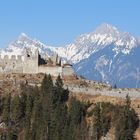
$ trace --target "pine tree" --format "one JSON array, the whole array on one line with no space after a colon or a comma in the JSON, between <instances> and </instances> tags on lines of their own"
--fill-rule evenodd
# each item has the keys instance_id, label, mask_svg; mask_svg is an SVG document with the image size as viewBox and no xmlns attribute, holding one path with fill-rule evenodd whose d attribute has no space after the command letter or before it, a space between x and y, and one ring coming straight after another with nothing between
<instances>
[{"instance_id":1,"label":"pine tree","mask_svg":"<svg viewBox=\"0 0 140 140\"><path fill-rule=\"evenodd\" d=\"M33 110L32 113L33 111L32 116L32 132L31 136L32 134L31 139L33 140L37 140L41 139L42 130L41 126L42 128L42 122L43 124L42 119L42 106L40 98L36 99L34 102Z\"/></svg>"},{"instance_id":2,"label":"pine tree","mask_svg":"<svg viewBox=\"0 0 140 140\"><path fill-rule=\"evenodd\" d=\"M20 118L22 127L26 124L23 123L25 123L25 119L26 107L27 100L28 90L27 91L28 86L23 84L20 85L21 89L20 99L21 105L20 107L21 111L21 120Z\"/></svg>"},{"instance_id":3,"label":"pine tree","mask_svg":"<svg viewBox=\"0 0 140 140\"><path fill-rule=\"evenodd\" d=\"M33 103L32 96L30 95L27 96L26 106L25 117L24 132L24 139L26 140L30 140L31 136L30 133L31 135L30 129L31 131L30 127L31 129L31 118Z\"/></svg>"},{"instance_id":4,"label":"pine tree","mask_svg":"<svg viewBox=\"0 0 140 140\"><path fill-rule=\"evenodd\" d=\"M134 135L133 135L139 124L139 120L137 115L134 110L135 109L131 109L131 101L129 96L127 94L126 98L125 107L124 105L120 111L120 113L118 121L116 125L115 140L132 140L134 139Z\"/></svg>"},{"instance_id":5,"label":"pine tree","mask_svg":"<svg viewBox=\"0 0 140 140\"><path fill-rule=\"evenodd\" d=\"M22 115L21 104L22 106L21 101L21 100L19 96L15 96L12 101L11 108L11 119L16 123L19 121Z\"/></svg>"},{"instance_id":6,"label":"pine tree","mask_svg":"<svg viewBox=\"0 0 140 140\"><path fill-rule=\"evenodd\" d=\"M45 74L44 78L41 84L41 92L43 96L45 96L49 97L52 91L53 87L53 82L50 74L48 75Z\"/></svg>"},{"instance_id":7,"label":"pine tree","mask_svg":"<svg viewBox=\"0 0 140 140\"><path fill-rule=\"evenodd\" d=\"M94 136L95 140L99 140L102 134L101 135L102 129L102 128L101 124L102 126L101 121L101 103L97 103L94 109L94 124L93 122Z\"/></svg>"},{"instance_id":8,"label":"pine tree","mask_svg":"<svg viewBox=\"0 0 140 140\"><path fill-rule=\"evenodd\" d=\"M69 97L69 93L68 89L64 89L63 86L63 82L60 75L59 75L56 80L55 87L55 93L54 97L57 97L55 99L58 104L61 103L63 103L67 101Z\"/></svg>"},{"instance_id":9,"label":"pine tree","mask_svg":"<svg viewBox=\"0 0 140 140\"><path fill-rule=\"evenodd\" d=\"M82 124L81 126L82 122L84 124L86 112L85 111L85 107L83 103L82 103L74 97L71 97L70 101L69 102L69 134L70 132L69 138L75 140L79 139L80 137L80 131L78 130L81 130ZM86 125L85 128L86 130Z\"/></svg>"},{"instance_id":10,"label":"pine tree","mask_svg":"<svg viewBox=\"0 0 140 140\"><path fill-rule=\"evenodd\" d=\"M2 116L3 121L5 121L6 125L9 125L10 119L10 117L11 113L10 115L11 111L10 113L11 109L10 111L11 103L11 94L7 94L4 99L3 111Z\"/></svg>"},{"instance_id":11,"label":"pine tree","mask_svg":"<svg viewBox=\"0 0 140 140\"><path fill-rule=\"evenodd\" d=\"M71 119L74 123L75 124L77 125L81 123L83 118L84 118L85 115L84 104L83 104L78 100L74 97L73 96L70 100L69 109L70 117Z\"/></svg>"}]
</instances>

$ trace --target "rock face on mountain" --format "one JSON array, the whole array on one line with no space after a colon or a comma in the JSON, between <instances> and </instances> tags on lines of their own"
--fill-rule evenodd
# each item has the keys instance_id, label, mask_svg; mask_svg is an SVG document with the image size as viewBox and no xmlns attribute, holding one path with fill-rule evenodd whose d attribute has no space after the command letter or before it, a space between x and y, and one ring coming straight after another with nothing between
<instances>
[{"instance_id":1,"label":"rock face on mountain","mask_svg":"<svg viewBox=\"0 0 140 140\"><path fill-rule=\"evenodd\" d=\"M21 34L16 41L10 44L5 50L1 50L1 56L6 54L10 55L15 54L20 54L24 47L37 48L39 49L40 53L44 54L47 52L50 56L55 53L58 53L59 56L62 57L63 61L68 61L72 63L76 73L91 80L95 80L104 82L109 83L113 85L117 85L117 87L127 87L131 88L140 87L140 61L139 63L140 55L139 57L140 49L140 39L134 37L126 32L121 32L115 27L107 24L103 24L99 27L93 32L88 34L84 34L80 36L71 44L61 47L53 47L47 46L36 40L32 40L26 34Z\"/></svg>"}]
</instances>

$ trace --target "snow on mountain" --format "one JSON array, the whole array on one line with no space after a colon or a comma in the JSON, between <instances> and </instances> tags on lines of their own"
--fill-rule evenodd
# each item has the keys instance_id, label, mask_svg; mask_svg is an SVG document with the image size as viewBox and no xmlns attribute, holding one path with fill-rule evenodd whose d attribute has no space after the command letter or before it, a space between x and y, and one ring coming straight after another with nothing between
<instances>
[{"instance_id":1,"label":"snow on mountain","mask_svg":"<svg viewBox=\"0 0 140 140\"><path fill-rule=\"evenodd\" d=\"M9 46L2 50L1 51L0 53L2 57L5 55L10 55L8 56L15 55L19 55L23 54L24 48L31 48L33 53L37 47L38 49L40 52L40 53L44 55L46 52L50 57L54 52L55 47L47 46L42 43L39 41L38 40L29 38L25 33L21 33L17 39L13 42L8 45Z\"/></svg>"},{"instance_id":2,"label":"snow on mountain","mask_svg":"<svg viewBox=\"0 0 140 140\"><path fill-rule=\"evenodd\" d=\"M70 61L74 63L76 63L84 59L88 58L91 54L95 53L100 50L108 46L109 45L114 44L115 46L113 49L113 50L116 54L121 53L125 54L129 54L132 49L137 46L137 39L136 39L128 33L118 31L117 28L108 24L103 24L97 28L94 32L88 34L84 34L78 37L74 42L74 43L67 45L68 46L58 48L55 50L61 57L66 58Z\"/></svg>"},{"instance_id":3,"label":"snow on mountain","mask_svg":"<svg viewBox=\"0 0 140 140\"><path fill-rule=\"evenodd\" d=\"M54 47L48 46L34 39L29 38L26 34L22 33L17 39L17 40L10 44L5 50L1 50L1 54L2 56L6 54L9 55L15 54L17 55L22 53L25 47L29 47L33 49L38 48L41 54L48 54L49 56L57 52L59 56L62 57L62 60L72 62L76 73L85 77L89 79L93 79L99 81L107 82L113 85L116 84L120 87L140 87L140 64L138 60L140 59L139 53L140 51L140 38L136 38L128 33L119 31L116 27L108 24L103 24L97 27L95 31L90 33L84 34L76 38L76 40L72 43L62 47Z\"/></svg>"}]
</instances>

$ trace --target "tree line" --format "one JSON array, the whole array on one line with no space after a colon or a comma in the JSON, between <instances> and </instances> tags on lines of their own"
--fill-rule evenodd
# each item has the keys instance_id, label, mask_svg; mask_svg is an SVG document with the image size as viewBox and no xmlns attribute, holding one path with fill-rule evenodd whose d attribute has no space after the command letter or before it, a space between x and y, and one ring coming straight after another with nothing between
<instances>
[{"instance_id":1,"label":"tree line","mask_svg":"<svg viewBox=\"0 0 140 140\"><path fill-rule=\"evenodd\" d=\"M106 135L112 125L115 129L115 140L134 140L134 133L138 126L139 122L137 115L134 110L130 107L131 102L130 98L127 96L125 105L115 105L108 103L100 102L102 103L95 103L83 102L79 100L75 97L70 96L68 89L63 88L63 82L60 76L58 76L55 83L53 81L50 75L45 75L40 87L33 87L25 84L21 84L21 93L13 96L9 93L4 96L0 98L0 140L15 140L19 139L24 140L100 140L101 137ZM93 123L88 123L87 118L92 118ZM91 111L87 110L92 106L94 107Z\"/></svg>"}]
</instances>

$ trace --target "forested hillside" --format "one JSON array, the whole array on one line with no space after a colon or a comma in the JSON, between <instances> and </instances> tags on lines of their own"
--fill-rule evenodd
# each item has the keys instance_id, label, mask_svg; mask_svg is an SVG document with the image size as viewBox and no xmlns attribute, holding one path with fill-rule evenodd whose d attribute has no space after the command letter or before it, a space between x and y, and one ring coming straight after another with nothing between
<instances>
[{"instance_id":1,"label":"forested hillside","mask_svg":"<svg viewBox=\"0 0 140 140\"><path fill-rule=\"evenodd\" d=\"M40 87L34 86L30 86L26 83L27 84L21 84L21 90L20 94L16 94L5 93L5 95L0 97L0 140L99 140L109 132L110 128L114 128L114 134L115 140L134 140L134 133L138 126L139 122L137 115L130 105L132 103L128 95L126 99L125 105L114 105L110 103L106 103L102 102L99 103L83 102L79 100L75 97L70 94L68 89L63 89L63 82L60 76L58 76L55 83L53 81L50 75L45 75Z\"/></svg>"}]
</instances>

